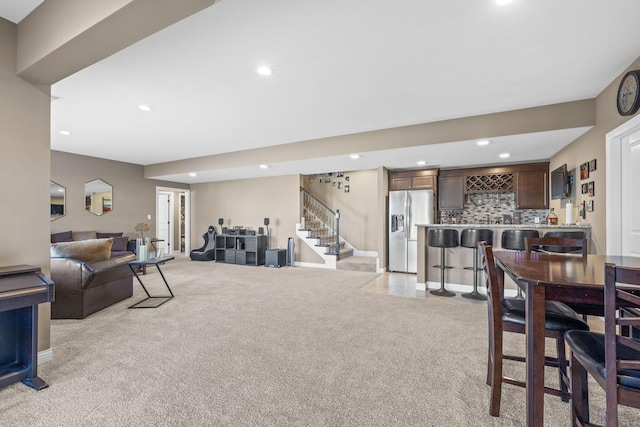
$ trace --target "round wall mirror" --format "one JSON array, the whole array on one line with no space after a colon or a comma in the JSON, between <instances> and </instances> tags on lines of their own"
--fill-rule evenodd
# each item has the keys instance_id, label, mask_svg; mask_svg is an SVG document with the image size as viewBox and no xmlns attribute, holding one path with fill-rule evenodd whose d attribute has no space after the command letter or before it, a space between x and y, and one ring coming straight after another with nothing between
<instances>
[{"instance_id":1,"label":"round wall mirror","mask_svg":"<svg viewBox=\"0 0 640 427\"><path fill-rule=\"evenodd\" d=\"M85 183L85 209L91 213L97 215L101 215L112 210L113 209L112 198L112 186L101 179L96 179Z\"/></svg>"},{"instance_id":2,"label":"round wall mirror","mask_svg":"<svg viewBox=\"0 0 640 427\"><path fill-rule=\"evenodd\" d=\"M52 221L60 218L65 215L65 198L66 188L52 181L50 183L50 220Z\"/></svg>"}]
</instances>

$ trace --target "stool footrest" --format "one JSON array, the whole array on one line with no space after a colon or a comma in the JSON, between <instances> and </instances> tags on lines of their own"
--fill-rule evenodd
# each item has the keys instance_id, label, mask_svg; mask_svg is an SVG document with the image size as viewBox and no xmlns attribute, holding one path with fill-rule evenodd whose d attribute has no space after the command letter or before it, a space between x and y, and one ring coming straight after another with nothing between
<instances>
[{"instance_id":1,"label":"stool footrest","mask_svg":"<svg viewBox=\"0 0 640 427\"><path fill-rule=\"evenodd\" d=\"M463 267L464 270L469 270L473 271L474 269L474 267L470 266L471 267ZM478 267L479 268L475 268L475 272L476 271L483 271L483 269Z\"/></svg>"},{"instance_id":2,"label":"stool footrest","mask_svg":"<svg viewBox=\"0 0 640 427\"><path fill-rule=\"evenodd\" d=\"M455 267L451 266L434 265L431 267L435 268L442 269L452 269Z\"/></svg>"}]
</instances>

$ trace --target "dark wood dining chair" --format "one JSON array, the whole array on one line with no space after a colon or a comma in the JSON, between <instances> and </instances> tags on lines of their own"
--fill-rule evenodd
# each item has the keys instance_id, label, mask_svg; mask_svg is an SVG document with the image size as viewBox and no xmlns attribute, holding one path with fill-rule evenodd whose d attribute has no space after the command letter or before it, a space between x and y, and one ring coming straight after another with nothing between
<instances>
[{"instance_id":1,"label":"dark wood dining chair","mask_svg":"<svg viewBox=\"0 0 640 427\"><path fill-rule=\"evenodd\" d=\"M558 253L579 253L586 257L588 250L588 242L586 238L578 239L562 237L554 237L546 236L542 237L536 238L525 237L525 252L540 251Z\"/></svg>"},{"instance_id":2,"label":"dark wood dining chair","mask_svg":"<svg viewBox=\"0 0 640 427\"><path fill-rule=\"evenodd\" d=\"M571 353L571 390L572 408L571 412L572 426L593 425L589 423L588 372L606 392L606 427L618 426L618 404L640 408L640 340L632 339L621 335L618 327L640 325L640 315L634 310L627 310L625 316L618 316L618 307L640 308L640 269L606 264L605 269L604 313L604 334L584 331L570 331L566 333L565 338ZM607 375L615 371L616 375Z\"/></svg>"},{"instance_id":3,"label":"dark wood dining chair","mask_svg":"<svg viewBox=\"0 0 640 427\"><path fill-rule=\"evenodd\" d=\"M491 393L489 414L493 416L499 416L501 399L502 383L526 387L526 382L503 376L503 360L525 362L527 358L520 356L508 355L503 352L503 332L525 334L525 300L512 298L504 299L503 284L499 280L493 254L492 247L481 241L478 246L481 254L482 264L485 273L487 290L489 343L487 374L487 384L491 386ZM552 301L546 301L545 336L556 340L557 358L545 357L545 365L558 368L559 376L559 389L545 387L545 392L560 397L567 402L569 398L567 368L564 337L565 332L574 329L589 330L587 323L576 313L563 303Z\"/></svg>"}]
</instances>

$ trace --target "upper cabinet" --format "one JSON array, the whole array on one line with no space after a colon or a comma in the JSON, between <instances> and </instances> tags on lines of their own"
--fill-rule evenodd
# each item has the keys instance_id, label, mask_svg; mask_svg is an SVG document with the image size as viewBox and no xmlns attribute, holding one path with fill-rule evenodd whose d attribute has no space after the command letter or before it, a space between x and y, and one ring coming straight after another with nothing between
<instances>
[{"instance_id":1,"label":"upper cabinet","mask_svg":"<svg viewBox=\"0 0 640 427\"><path fill-rule=\"evenodd\" d=\"M389 175L389 191L402 190L408 190L431 189L435 188L436 177L438 172L437 170L422 170L418 171L412 171L390 172Z\"/></svg>"},{"instance_id":2,"label":"upper cabinet","mask_svg":"<svg viewBox=\"0 0 640 427\"><path fill-rule=\"evenodd\" d=\"M440 210L462 210L464 207L465 176L448 176L450 177L441 176L438 181L439 207Z\"/></svg>"},{"instance_id":3,"label":"upper cabinet","mask_svg":"<svg viewBox=\"0 0 640 427\"><path fill-rule=\"evenodd\" d=\"M548 163L536 163L450 170L441 170L438 179L438 190L439 210L464 210L464 200L466 194L489 193L515 193L515 209L547 209L549 204L548 189L549 184Z\"/></svg>"},{"instance_id":4,"label":"upper cabinet","mask_svg":"<svg viewBox=\"0 0 640 427\"><path fill-rule=\"evenodd\" d=\"M540 170L522 171L515 174L516 184L516 209L547 209L549 205L548 188L549 184L548 175L548 169L546 170Z\"/></svg>"}]
</instances>

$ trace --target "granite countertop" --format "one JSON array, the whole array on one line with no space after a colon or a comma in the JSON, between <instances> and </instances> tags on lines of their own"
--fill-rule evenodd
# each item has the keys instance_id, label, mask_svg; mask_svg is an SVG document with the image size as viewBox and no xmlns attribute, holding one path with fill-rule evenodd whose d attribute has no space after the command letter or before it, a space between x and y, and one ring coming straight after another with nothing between
<instances>
[{"instance_id":1,"label":"granite countertop","mask_svg":"<svg viewBox=\"0 0 640 427\"><path fill-rule=\"evenodd\" d=\"M565 228L588 229L592 228L590 224L579 224L567 225L561 224L557 225L537 224L476 224L478 223L473 224L469 223L470 224L415 224L419 227L441 227L452 228L456 227L465 228L507 228L511 229L518 228L524 228L528 229L533 228Z\"/></svg>"}]
</instances>

